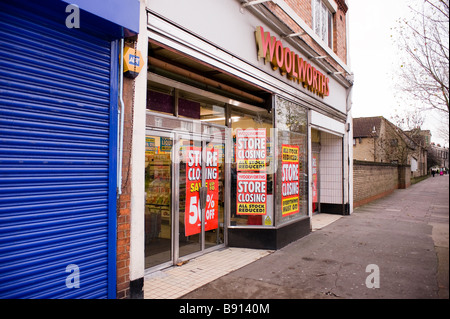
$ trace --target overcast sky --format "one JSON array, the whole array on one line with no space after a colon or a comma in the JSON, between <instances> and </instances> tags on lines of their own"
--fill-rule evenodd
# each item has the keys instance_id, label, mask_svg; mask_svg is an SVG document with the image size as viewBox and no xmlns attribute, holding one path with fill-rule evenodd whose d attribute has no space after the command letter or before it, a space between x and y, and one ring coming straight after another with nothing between
<instances>
[{"instance_id":1,"label":"overcast sky","mask_svg":"<svg viewBox=\"0 0 450 319\"><path fill-rule=\"evenodd\" d=\"M396 112L401 114L402 104L395 99L392 78L395 74L395 69L398 68L398 63L395 59L398 49L390 35L394 35L392 28L398 25L399 18L406 17L409 11L408 5L412 0L379 0L375 1L359 0L347 0L349 8L349 43L350 65L354 75L354 85L352 95L352 117L382 116L389 120ZM445 145L444 139L440 138L435 130L436 115L428 115L422 128L431 130L433 142Z\"/></svg>"}]
</instances>

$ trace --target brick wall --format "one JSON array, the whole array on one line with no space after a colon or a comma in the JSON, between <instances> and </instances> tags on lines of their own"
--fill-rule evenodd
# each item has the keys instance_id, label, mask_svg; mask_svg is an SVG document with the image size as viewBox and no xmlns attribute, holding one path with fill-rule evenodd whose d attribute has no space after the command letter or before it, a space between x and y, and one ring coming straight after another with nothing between
<instances>
[{"instance_id":1,"label":"brick wall","mask_svg":"<svg viewBox=\"0 0 450 319\"><path fill-rule=\"evenodd\" d=\"M338 57L340 57L345 63L347 60L347 53L346 30L346 20L345 13L340 7L335 15L333 28L334 30L334 44L333 42L334 51Z\"/></svg>"},{"instance_id":2,"label":"brick wall","mask_svg":"<svg viewBox=\"0 0 450 319\"><path fill-rule=\"evenodd\" d=\"M353 167L353 195L354 207L360 206L390 194L396 189L401 188L406 188L410 186L410 174L408 173L410 169L410 165L400 165L380 163L360 161L354 160Z\"/></svg>"},{"instance_id":3,"label":"brick wall","mask_svg":"<svg viewBox=\"0 0 450 319\"><path fill-rule=\"evenodd\" d=\"M356 143L353 147L353 158L357 160L364 161L374 161L374 139L372 138L357 138L359 137L355 138L356 142Z\"/></svg>"},{"instance_id":4,"label":"brick wall","mask_svg":"<svg viewBox=\"0 0 450 319\"><path fill-rule=\"evenodd\" d=\"M116 296L118 299L129 298L129 287L130 283L129 276L129 258L130 236L130 225L129 221L130 215L130 194L120 196L117 223L117 292Z\"/></svg>"},{"instance_id":5,"label":"brick wall","mask_svg":"<svg viewBox=\"0 0 450 319\"><path fill-rule=\"evenodd\" d=\"M333 49L337 56L345 63L347 62L346 33L346 9L339 6L337 11L334 15L333 30L334 31L333 38ZM284 0L310 28L313 28L312 23L312 6L310 0L304 0L300 1L296 0ZM305 31L299 26L275 4L271 2L267 2L265 5L277 16L293 30L293 32L301 32ZM306 35L301 38L320 55L328 55L310 36ZM342 67L338 63L331 59L327 59L337 70L344 71Z\"/></svg>"},{"instance_id":6,"label":"brick wall","mask_svg":"<svg viewBox=\"0 0 450 319\"><path fill-rule=\"evenodd\" d=\"M403 189L404 189L408 188L411 184L411 166L409 165L399 165L398 168L398 188Z\"/></svg>"},{"instance_id":7,"label":"brick wall","mask_svg":"<svg viewBox=\"0 0 450 319\"><path fill-rule=\"evenodd\" d=\"M130 165L131 155L132 111L134 84L134 80L124 78L124 83L123 96L125 107L123 149L122 172L122 193L118 200L117 207L117 258L116 262L117 272L117 288L116 297L119 299L130 298L130 281L129 274L130 252L130 223L131 195L131 169Z\"/></svg>"}]
</instances>

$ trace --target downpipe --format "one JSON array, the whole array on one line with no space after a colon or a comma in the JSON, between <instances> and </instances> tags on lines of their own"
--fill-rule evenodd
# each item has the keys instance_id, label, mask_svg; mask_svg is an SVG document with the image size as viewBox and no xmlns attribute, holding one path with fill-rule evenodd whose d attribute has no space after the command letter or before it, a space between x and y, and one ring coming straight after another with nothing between
<instances>
[{"instance_id":1,"label":"downpipe","mask_svg":"<svg viewBox=\"0 0 450 319\"><path fill-rule=\"evenodd\" d=\"M118 153L117 182L117 196L120 196L122 193L122 172L123 150L123 140L124 136L123 132L124 122L124 112L123 89L123 58L124 38L121 38L120 45L120 69L119 74L120 72L119 79L119 97L120 107L118 113L118 126L119 132L118 139L118 146L119 144Z\"/></svg>"}]
</instances>

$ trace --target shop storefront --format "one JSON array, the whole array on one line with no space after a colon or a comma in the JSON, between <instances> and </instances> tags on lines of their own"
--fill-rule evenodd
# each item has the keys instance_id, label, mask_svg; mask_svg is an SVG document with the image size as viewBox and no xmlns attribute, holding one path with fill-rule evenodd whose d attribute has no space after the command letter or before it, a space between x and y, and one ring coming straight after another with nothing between
<instances>
[{"instance_id":1,"label":"shop storefront","mask_svg":"<svg viewBox=\"0 0 450 319\"><path fill-rule=\"evenodd\" d=\"M277 96L268 96L277 107L278 117L270 110L250 105L233 106L229 97L207 91L152 73L147 94L145 165L145 267L152 270L179 263L201 253L225 246L231 246L276 249L309 232L308 201L307 110L294 103ZM206 197L202 198L202 188L206 189ZM278 121L278 125L274 125L274 116ZM205 209L200 205L203 199Z\"/></svg>"},{"instance_id":2,"label":"shop storefront","mask_svg":"<svg viewBox=\"0 0 450 319\"><path fill-rule=\"evenodd\" d=\"M185 3L149 1L147 7L148 62L146 108L140 110L139 117L145 117L145 124L133 129L146 132L141 140L142 158L137 157L132 161L137 174L145 174L141 194L135 193L136 203L145 202L131 226L132 233L144 235L132 237L130 280L135 280L158 269L176 264L221 247L244 247L262 249L278 249L311 232L310 218L314 212L350 213L349 200L350 188L348 151L349 119L348 108L350 83L329 65L311 58L311 51L291 39L281 37L289 31L285 24L267 16L269 9L262 3L245 9L239 1L223 2L196 1L197 10ZM234 21L230 24L216 21L207 12L221 13L221 21ZM190 11L189 18L183 13Z\"/></svg>"},{"instance_id":3,"label":"shop storefront","mask_svg":"<svg viewBox=\"0 0 450 319\"><path fill-rule=\"evenodd\" d=\"M207 91L202 88L161 76L164 70L156 68L150 64L149 69L154 72L149 73L146 116L145 187L146 204L145 211L145 268L151 270L178 263L208 251L229 245L229 228L245 226L260 227L273 226L273 163L273 135L272 114L267 109L240 102L218 92ZM150 43L151 51L158 52L158 58L170 52ZM245 180L247 176L258 180ZM253 99L264 100L254 95ZM151 56L150 62L157 59Z\"/></svg>"}]
</instances>

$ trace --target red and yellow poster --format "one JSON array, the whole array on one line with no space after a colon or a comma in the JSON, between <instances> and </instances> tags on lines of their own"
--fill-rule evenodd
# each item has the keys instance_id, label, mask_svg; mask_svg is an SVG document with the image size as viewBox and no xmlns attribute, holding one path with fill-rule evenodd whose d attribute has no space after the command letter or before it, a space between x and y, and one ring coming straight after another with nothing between
<instances>
[{"instance_id":1,"label":"red and yellow poster","mask_svg":"<svg viewBox=\"0 0 450 319\"><path fill-rule=\"evenodd\" d=\"M317 167L318 155L313 153L312 158L312 197L313 209L313 213L316 209L316 206L318 202L317 180L318 176Z\"/></svg>"},{"instance_id":2,"label":"red and yellow poster","mask_svg":"<svg viewBox=\"0 0 450 319\"><path fill-rule=\"evenodd\" d=\"M264 173L237 173L237 215L266 215L267 190L267 175Z\"/></svg>"},{"instance_id":3,"label":"red and yellow poster","mask_svg":"<svg viewBox=\"0 0 450 319\"><path fill-rule=\"evenodd\" d=\"M242 171L265 170L265 165L267 152L266 143L266 129L237 129L236 134L236 156L237 170Z\"/></svg>"},{"instance_id":4,"label":"red and yellow poster","mask_svg":"<svg viewBox=\"0 0 450 319\"><path fill-rule=\"evenodd\" d=\"M197 234L201 232L201 212L199 200L199 192L202 181L202 149L199 147L188 147L186 150L186 192L185 219L185 236L189 236ZM218 228L218 180L219 176L218 159L218 149L208 148L206 151L206 157L205 186L208 188L205 212L205 231L207 231Z\"/></svg>"},{"instance_id":5,"label":"red and yellow poster","mask_svg":"<svg viewBox=\"0 0 450 319\"><path fill-rule=\"evenodd\" d=\"M285 216L298 213L299 211L299 146L287 145L282 144L282 216Z\"/></svg>"}]
</instances>

